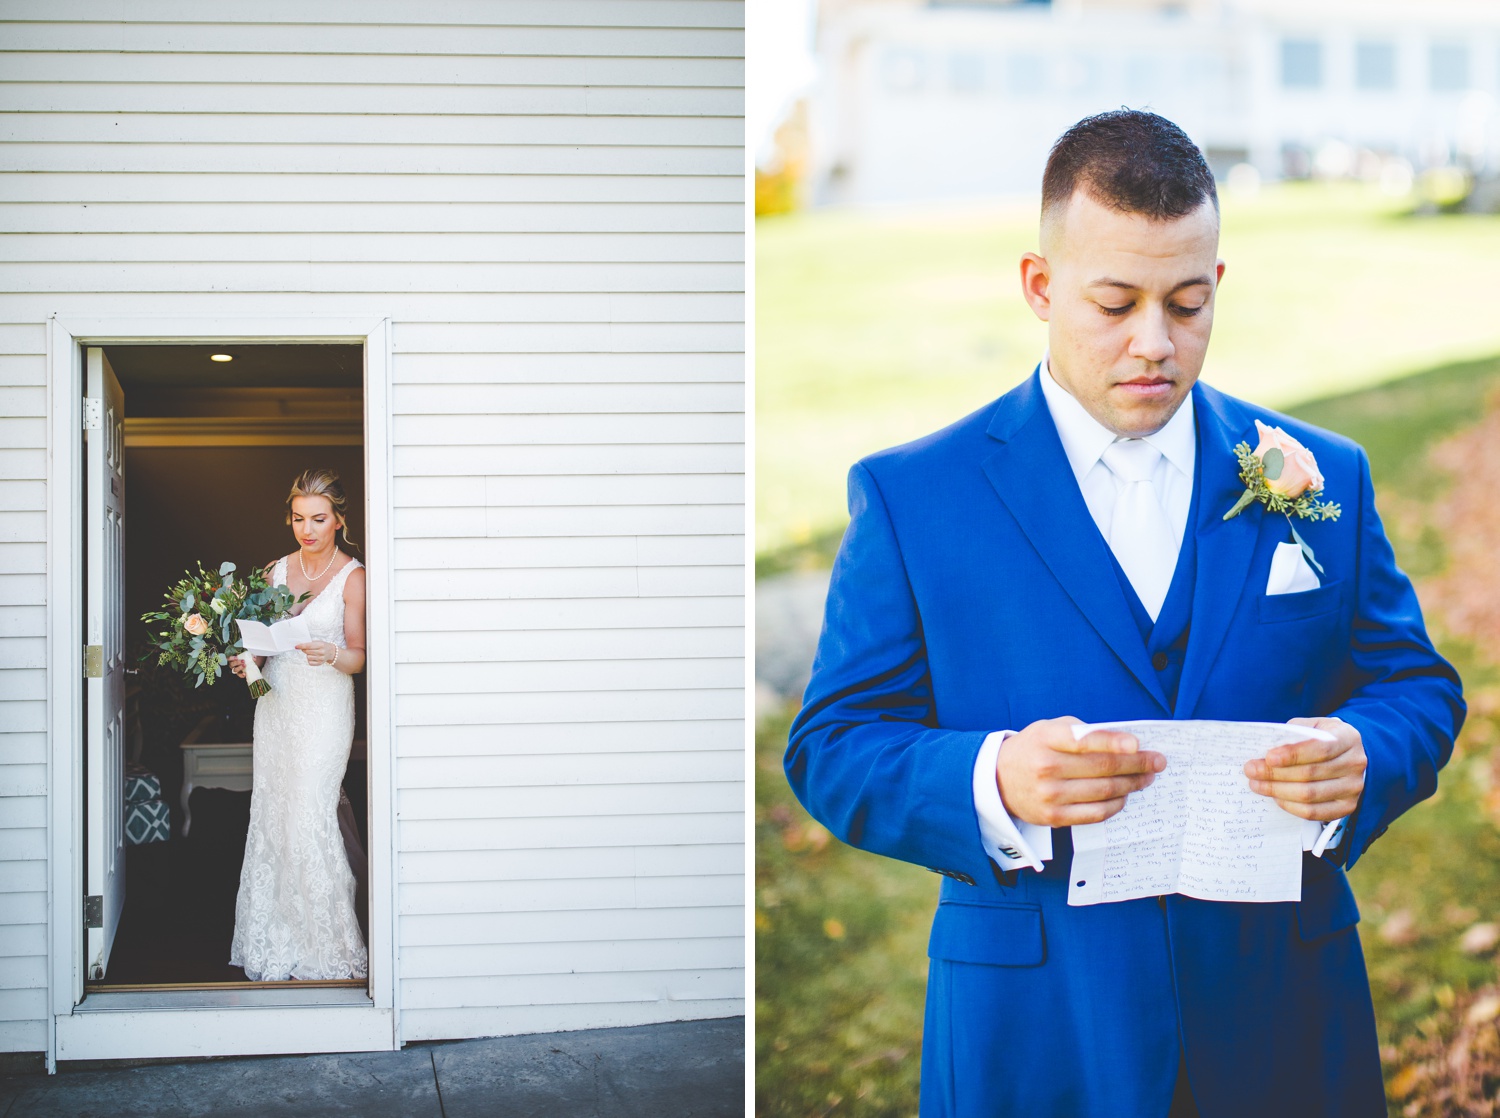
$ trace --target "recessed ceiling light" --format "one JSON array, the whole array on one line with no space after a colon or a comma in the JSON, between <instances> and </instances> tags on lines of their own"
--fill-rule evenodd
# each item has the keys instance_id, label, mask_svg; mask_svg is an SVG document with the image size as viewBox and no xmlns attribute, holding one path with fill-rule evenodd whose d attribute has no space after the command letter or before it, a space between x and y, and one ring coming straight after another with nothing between
<instances>
[{"instance_id":1,"label":"recessed ceiling light","mask_svg":"<svg viewBox=\"0 0 1500 1118\"><path fill-rule=\"evenodd\" d=\"M234 359L232 355L220 353L210 355L210 360L217 362L229 362Z\"/></svg>"}]
</instances>

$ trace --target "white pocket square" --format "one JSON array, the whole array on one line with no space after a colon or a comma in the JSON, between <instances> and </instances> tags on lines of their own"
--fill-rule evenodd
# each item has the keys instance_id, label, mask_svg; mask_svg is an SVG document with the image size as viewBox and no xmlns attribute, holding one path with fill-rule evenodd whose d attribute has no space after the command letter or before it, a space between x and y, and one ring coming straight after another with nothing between
<instances>
[{"instance_id":1,"label":"white pocket square","mask_svg":"<svg viewBox=\"0 0 1500 1118\"><path fill-rule=\"evenodd\" d=\"M1320 581L1305 558L1299 545L1295 543L1282 543L1277 545L1272 561L1265 593L1269 596L1309 591L1320 588Z\"/></svg>"}]
</instances>

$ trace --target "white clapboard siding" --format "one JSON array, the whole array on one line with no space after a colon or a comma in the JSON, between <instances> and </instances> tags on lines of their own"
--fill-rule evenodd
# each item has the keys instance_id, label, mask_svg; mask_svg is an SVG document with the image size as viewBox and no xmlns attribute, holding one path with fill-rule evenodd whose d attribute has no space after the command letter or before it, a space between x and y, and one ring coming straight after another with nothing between
<instances>
[{"instance_id":1,"label":"white clapboard siding","mask_svg":"<svg viewBox=\"0 0 1500 1118\"><path fill-rule=\"evenodd\" d=\"M0 11L0 1051L45 1047L47 700L48 317L330 317L392 321L393 663L398 951L404 1041L655 1022L744 1012L744 409L743 4L735 0L371 0L267 0L247 8L174 0L10 0Z\"/></svg>"}]
</instances>

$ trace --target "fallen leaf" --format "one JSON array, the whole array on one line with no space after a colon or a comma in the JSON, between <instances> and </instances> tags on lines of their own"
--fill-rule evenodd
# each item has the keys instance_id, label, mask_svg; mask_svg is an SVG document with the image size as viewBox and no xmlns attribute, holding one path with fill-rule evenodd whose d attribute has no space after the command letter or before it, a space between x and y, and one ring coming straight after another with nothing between
<instances>
[{"instance_id":1,"label":"fallen leaf","mask_svg":"<svg viewBox=\"0 0 1500 1118\"><path fill-rule=\"evenodd\" d=\"M1459 941L1460 948L1467 954L1476 955L1485 953L1493 949L1500 940L1500 926L1492 922L1481 922L1474 924L1464 932Z\"/></svg>"},{"instance_id":2,"label":"fallen leaf","mask_svg":"<svg viewBox=\"0 0 1500 1118\"><path fill-rule=\"evenodd\" d=\"M1383 924L1379 933L1381 939L1387 943L1398 946L1409 944L1415 941L1417 937L1415 917L1410 909L1400 909L1393 913Z\"/></svg>"},{"instance_id":3,"label":"fallen leaf","mask_svg":"<svg viewBox=\"0 0 1500 1118\"><path fill-rule=\"evenodd\" d=\"M840 940L845 937L846 931L845 927L840 920L830 917L823 922L823 929L826 936L831 939Z\"/></svg>"},{"instance_id":4,"label":"fallen leaf","mask_svg":"<svg viewBox=\"0 0 1500 1118\"><path fill-rule=\"evenodd\" d=\"M1388 1093L1394 1098L1403 1099L1409 1096L1421 1078L1421 1070L1418 1064L1406 1064L1391 1079L1387 1086Z\"/></svg>"},{"instance_id":5,"label":"fallen leaf","mask_svg":"<svg viewBox=\"0 0 1500 1118\"><path fill-rule=\"evenodd\" d=\"M1465 1016L1466 1023L1472 1026L1486 1023L1495 1019L1500 1013L1500 996L1492 993L1483 996L1476 1000L1469 1008Z\"/></svg>"}]
</instances>

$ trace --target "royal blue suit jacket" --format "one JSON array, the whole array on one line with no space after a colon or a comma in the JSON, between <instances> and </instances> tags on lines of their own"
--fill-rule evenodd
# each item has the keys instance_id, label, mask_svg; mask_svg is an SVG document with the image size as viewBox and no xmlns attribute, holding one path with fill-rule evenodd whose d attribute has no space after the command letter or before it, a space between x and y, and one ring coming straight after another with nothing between
<instances>
[{"instance_id":1,"label":"royal blue suit jacket","mask_svg":"<svg viewBox=\"0 0 1500 1118\"><path fill-rule=\"evenodd\" d=\"M1034 375L999 401L929 437L864 459L849 474L850 525L835 563L814 671L786 753L786 774L806 809L846 843L944 873L931 939L921 1095L924 1116L1165 1116L1181 1052L1203 1117L1385 1114L1369 986L1355 928L1358 912L1344 872L1400 813L1431 793L1465 715L1458 676L1429 643L1410 580L1398 569L1375 508L1367 458L1353 442L1197 385L1193 390L1199 443L1197 553L1190 631L1174 702L1163 691L1103 540L1085 505ZM1360 730L1369 760L1364 793L1333 860L1306 857L1300 903L1210 903L1180 896L1069 908L1065 865L1003 875L984 852L970 787L977 753L987 733L1065 714L1088 721L1157 718L1281 721L1300 716L1337 716ZM1256 442L1255 418L1283 426L1313 451L1326 478L1324 498L1343 505L1339 520L1299 523L1325 572L1319 589L1276 596L1264 594L1274 547L1291 539L1286 519L1254 504L1232 521L1221 518L1241 491L1234 445Z\"/></svg>"}]
</instances>

